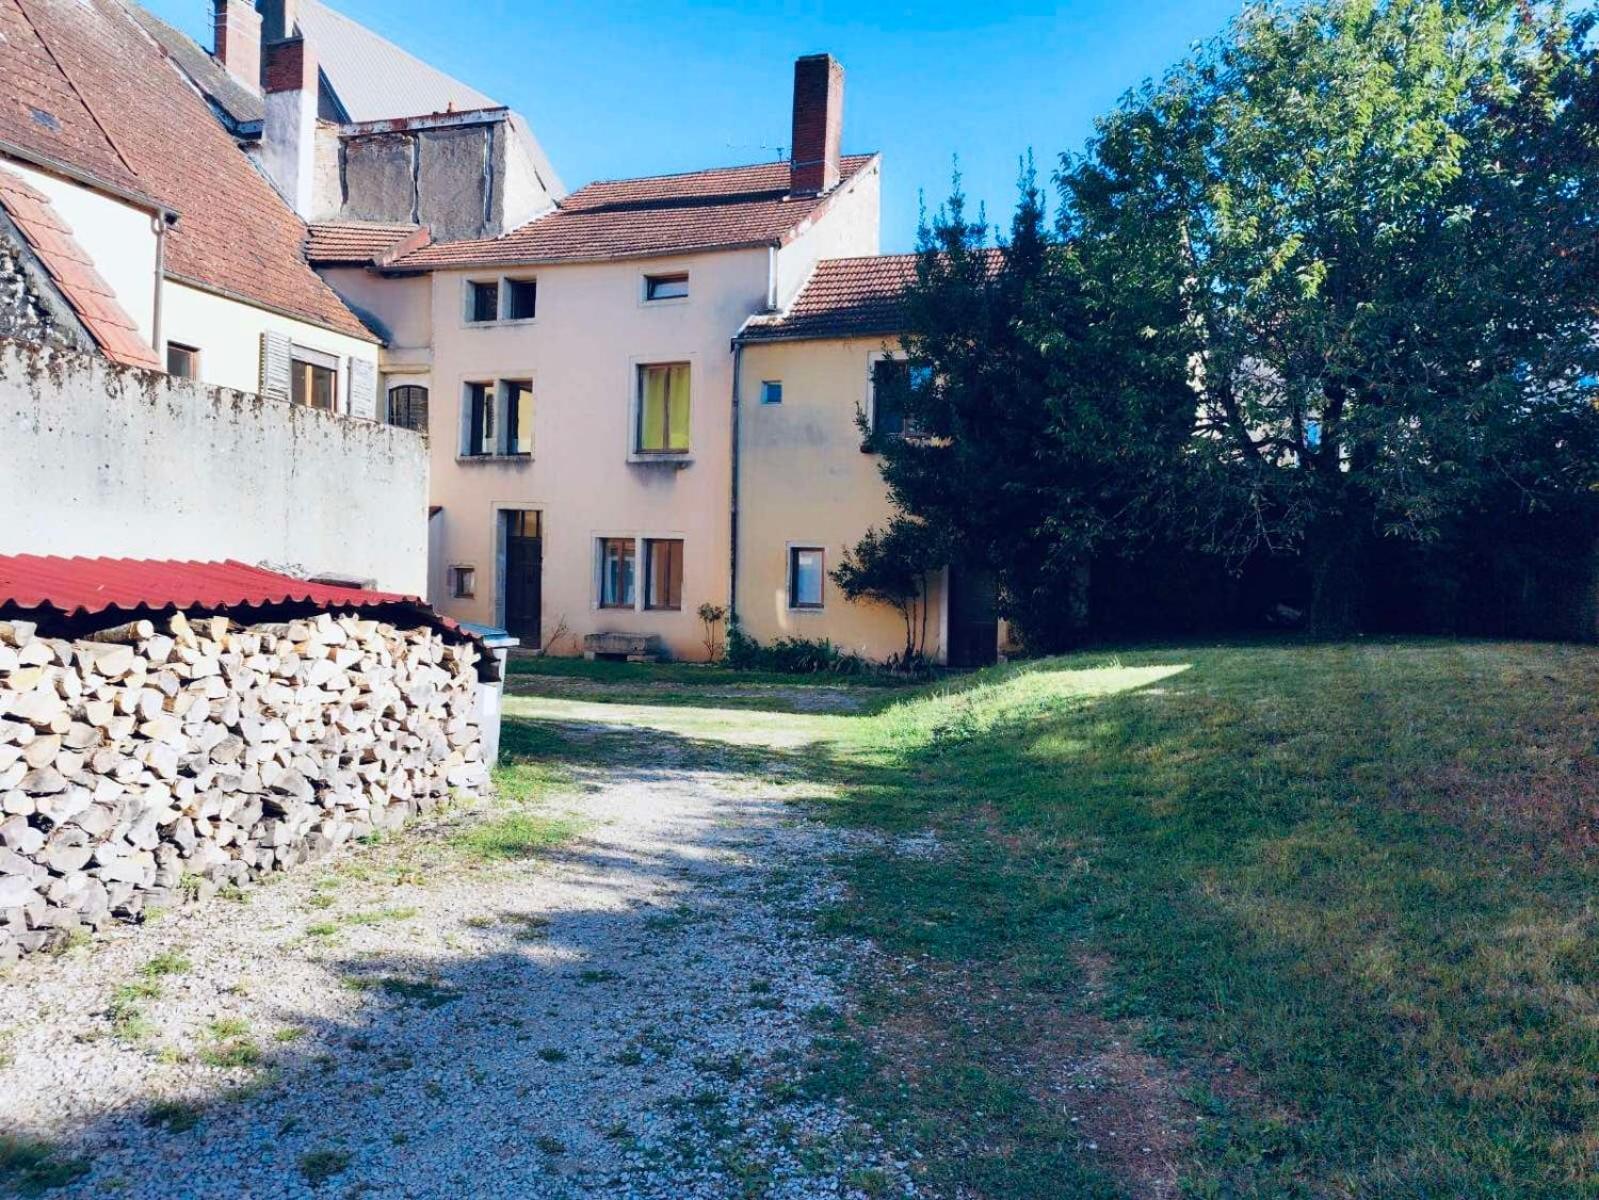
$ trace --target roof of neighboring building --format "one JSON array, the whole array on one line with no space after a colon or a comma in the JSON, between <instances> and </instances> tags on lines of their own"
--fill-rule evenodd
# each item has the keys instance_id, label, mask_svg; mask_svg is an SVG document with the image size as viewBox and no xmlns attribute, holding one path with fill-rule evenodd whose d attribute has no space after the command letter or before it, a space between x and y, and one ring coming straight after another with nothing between
<instances>
[{"instance_id":1,"label":"roof of neighboring building","mask_svg":"<svg viewBox=\"0 0 1599 1200\"><path fill-rule=\"evenodd\" d=\"M354 587L315 583L235 561L190 561L23 555L0 555L0 613L28 613L31 619L78 619L113 612L123 618L174 611L236 612L298 604L319 610L386 610L411 622L449 631L459 639L482 642L478 635L436 612L418 597Z\"/></svg>"},{"instance_id":2,"label":"roof of neighboring building","mask_svg":"<svg viewBox=\"0 0 1599 1200\"><path fill-rule=\"evenodd\" d=\"M905 332L904 296L916 277L918 254L898 254L822 260L785 311L751 316L738 335L743 342L790 340L838 339L896 334ZM985 249L989 272L996 274L1003 261L1001 250Z\"/></svg>"},{"instance_id":3,"label":"roof of neighboring building","mask_svg":"<svg viewBox=\"0 0 1599 1200\"><path fill-rule=\"evenodd\" d=\"M129 4L129 12L162 47L233 127L258 124L264 121L265 107L262 95L241 83L209 53L187 35L136 4Z\"/></svg>"},{"instance_id":4,"label":"roof of neighboring building","mask_svg":"<svg viewBox=\"0 0 1599 1200\"><path fill-rule=\"evenodd\" d=\"M395 255L403 250L427 243L427 228L414 224L348 221L314 223L309 226L306 256L311 263L322 265L352 265L373 263Z\"/></svg>"},{"instance_id":5,"label":"roof of neighboring building","mask_svg":"<svg viewBox=\"0 0 1599 1200\"><path fill-rule=\"evenodd\" d=\"M743 341L818 339L891 334L901 332L904 326L903 299L906 289L916 279L916 254L900 254L819 261L811 276L785 312L752 316L739 334Z\"/></svg>"},{"instance_id":6,"label":"roof of neighboring building","mask_svg":"<svg viewBox=\"0 0 1599 1200\"><path fill-rule=\"evenodd\" d=\"M48 198L13 173L0 168L0 204L42 264L58 290L108 357L121 364L149 369L161 367L153 348L140 336L135 322L120 305L115 295L52 206Z\"/></svg>"},{"instance_id":7,"label":"roof of neighboring building","mask_svg":"<svg viewBox=\"0 0 1599 1200\"><path fill-rule=\"evenodd\" d=\"M0 74L18 103L0 105L0 140L11 140L24 151L57 161L112 186L144 193L182 216L167 238L165 270L171 277L368 341L374 336L304 261L305 226L239 150L205 102L119 0L0 0ZM49 121L29 114L34 108L48 114Z\"/></svg>"},{"instance_id":8,"label":"roof of neighboring building","mask_svg":"<svg viewBox=\"0 0 1599 1200\"><path fill-rule=\"evenodd\" d=\"M434 244L395 260L397 270L516 263L608 260L778 244L788 239L837 194L838 189L820 196L791 196L787 161L678 174L592 183L567 196L557 209L501 237ZM844 157L840 188L877 157L869 154Z\"/></svg>"},{"instance_id":9,"label":"roof of neighboring building","mask_svg":"<svg viewBox=\"0 0 1599 1200\"><path fill-rule=\"evenodd\" d=\"M450 112L504 107L496 100L441 71L360 24L315 0L299 0L296 24L315 53L320 69L348 120L355 123ZM535 167L550 193L559 196L565 189L527 123L513 119L513 127L531 155Z\"/></svg>"}]
</instances>

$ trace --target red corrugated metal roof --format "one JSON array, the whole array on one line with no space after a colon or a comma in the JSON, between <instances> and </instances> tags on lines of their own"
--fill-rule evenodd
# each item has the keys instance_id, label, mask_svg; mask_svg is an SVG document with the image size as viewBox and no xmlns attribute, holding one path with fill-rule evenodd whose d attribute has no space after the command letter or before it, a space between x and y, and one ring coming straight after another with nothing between
<instances>
[{"instance_id":1,"label":"red corrugated metal roof","mask_svg":"<svg viewBox=\"0 0 1599 1200\"><path fill-rule=\"evenodd\" d=\"M348 587L313 583L234 561L210 562L16 555L0 557L0 604L30 609L51 607L66 616L91 615L111 609L226 609L302 603L321 608L368 607L398 603L427 608L419 597Z\"/></svg>"}]
</instances>

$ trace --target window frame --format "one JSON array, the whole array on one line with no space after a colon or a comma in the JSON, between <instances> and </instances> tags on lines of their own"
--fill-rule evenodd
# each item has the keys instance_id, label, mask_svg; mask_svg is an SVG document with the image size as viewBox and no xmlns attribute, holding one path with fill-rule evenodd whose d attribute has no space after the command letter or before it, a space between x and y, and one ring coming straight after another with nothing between
<instances>
[{"instance_id":1,"label":"window frame","mask_svg":"<svg viewBox=\"0 0 1599 1200\"><path fill-rule=\"evenodd\" d=\"M685 269L677 271L645 272L642 277L642 304L653 306L676 302L685 302L690 298L691 278L689 270ZM664 294L660 294L663 287L674 287L681 284L681 291Z\"/></svg>"},{"instance_id":2,"label":"window frame","mask_svg":"<svg viewBox=\"0 0 1599 1200\"><path fill-rule=\"evenodd\" d=\"M446 578L447 589L452 599L462 599L475 598L476 567L472 564L452 564L447 567ZM465 580L464 591L462 585Z\"/></svg>"},{"instance_id":3,"label":"window frame","mask_svg":"<svg viewBox=\"0 0 1599 1200\"><path fill-rule=\"evenodd\" d=\"M667 612L682 612L683 600L685 540L681 537L646 537L641 539L644 552L639 556L643 561L641 606L644 611ZM675 590L675 603L659 603L655 594L654 550L658 547L675 547L675 552L668 550L668 566L669 592ZM672 561L675 557L675 589L671 588Z\"/></svg>"},{"instance_id":4,"label":"window frame","mask_svg":"<svg viewBox=\"0 0 1599 1200\"><path fill-rule=\"evenodd\" d=\"M431 389L429 385L422 383L390 382L384 393L385 404L384 415L384 424L427 435L431 411ZM421 392L421 425L395 422L394 417L394 396L400 392Z\"/></svg>"},{"instance_id":5,"label":"window frame","mask_svg":"<svg viewBox=\"0 0 1599 1200\"><path fill-rule=\"evenodd\" d=\"M340 412L341 369L339 357L313 348L290 343L290 404L335 414ZM310 372L306 385L309 390L316 377L315 372L325 372L329 377L328 397L330 402L325 408L296 397L303 371Z\"/></svg>"},{"instance_id":6,"label":"window frame","mask_svg":"<svg viewBox=\"0 0 1599 1200\"><path fill-rule=\"evenodd\" d=\"M534 451L534 423L536 419L536 400L531 377L498 379L495 383L496 404L500 411L499 430L502 444L496 452L505 457L530 458ZM525 388L528 398L528 428L525 433L526 450L515 448L522 433L518 411L513 407L512 388Z\"/></svg>"},{"instance_id":7,"label":"window frame","mask_svg":"<svg viewBox=\"0 0 1599 1200\"><path fill-rule=\"evenodd\" d=\"M693 453L692 423L694 410L694 361L686 359L637 361L633 365L633 409L630 433L630 456L636 461L688 461ZM669 371L681 367L688 382L687 416L685 421L687 442L682 448L671 447L671 395L669 385L666 400L666 410L662 415L662 426L667 444L662 448L649 448L644 445L645 426L647 417L647 379L652 371Z\"/></svg>"},{"instance_id":8,"label":"window frame","mask_svg":"<svg viewBox=\"0 0 1599 1200\"><path fill-rule=\"evenodd\" d=\"M506 276L501 279L501 291L498 324L524 324L536 320L538 305L538 280L536 276ZM526 287L531 289L532 297L532 311L524 316L515 315L513 301L517 287Z\"/></svg>"},{"instance_id":9,"label":"window frame","mask_svg":"<svg viewBox=\"0 0 1599 1200\"><path fill-rule=\"evenodd\" d=\"M492 280L478 279L466 279L464 288L463 320L467 326L486 326L500 323L502 282L498 277ZM481 310L480 298L486 295L493 295L494 316L484 317L478 315Z\"/></svg>"},{"instance_id":10,"label":"window frame","mask_svg":"<svg viewBox=\"0 0 1599 1200\"><path fill-rule=\"evenodd\" d=\"M868 356L865 411L867 416L868 438L862 449L868 452L875 452L873 441L879 437L897 437L910 440L919 440L928 436L913 426L908 425L903 410L900 415L900 429L894 433L881 433L878 428L877 397L877 373L881 364L888 362L905 364L908 384L915 387L916 369L910 365L908 356L903 353L877 351ZM920 370L925 378L930 372L930 368L923 366Z\"/></svg>"},{"instance_id":11,"label":"window frame","mask_svg":"<svg viewBox=\"0 0 1599 1200\"><path fill-rule=\"evenodd\" d=\"M815 542L791 542L786 545L786 591L787 607L790 612L818 612L825 609L827 573L825 547ZM819 556L817 598L815 603L801 602L798 595L798 555L812 553Z\"/></svg>"},{"instance_id":12,"label":"window frame","mask_svg":"<svg viewBox=\"0 0 1599 1200\"><path fill-rule=\"evenodd\" d=\"M632 534L602 535L595 536L596 583L595 608L604 611L635 611L638 607L639 588L638 583L638 550L640 538ZM610 561L610 547L614 545L629 547L628 560L631 564L627 582L628 595L625 600L607 600Z\"/></svg>"},{"instance_id":13,"label":"window frame","mask_svg":"<svg viewBox=\"0 0 1599 1200\"><path fill-rule=\"evenodd\" d=\"M783 380L762 380L760 384L759 403L763 406L780 406L783 402ZM775 399L771 397L775 394Z\"/></svg>"},{"instance_id":14,"label":"window frame","mask_svg":"<svg viewBox=\"0 0 1599 1200\"><path fill-rule=\"evenodd\" d=\"M166 344L166 359L167 373L170 377L189 379L198 381L200 377L201 350L197 347L174 341L168 340ZM180 374L172 371L172 357L174 350L185 355L190 369L185 373Z\"/></svg>"}]
</instances>

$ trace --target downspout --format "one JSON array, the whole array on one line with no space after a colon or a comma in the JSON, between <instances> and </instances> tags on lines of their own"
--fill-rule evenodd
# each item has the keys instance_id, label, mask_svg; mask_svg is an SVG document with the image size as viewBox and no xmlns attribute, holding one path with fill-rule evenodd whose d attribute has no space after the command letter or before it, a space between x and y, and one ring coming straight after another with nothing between
<instances>
[{"instance_id":1,"label":"downspout","mask_svg":"<svg viewBox=\"0 0 1599 1200\"><path fill-rule=\"evenodd\" d=\"M164 253L167 221L164 214L157 213L152 219L156 240L156 248L154 290L154 300L152 310L152 345L158 359L164 361L162 322L162 302L164 286Z\"/></svg>"},{"instance_id":2,"label":"downspout","mask_svg":"<svg viewBox=\"0 0 1599 1200\"><path fill-rule=\"evenodd\" d=\"M731 452L730 513L730 569L727 624L730 629L737 619L739 548L740 461L741 410L740 401L740 373L743 342L736 336L732 343Z\"/></svg>"}]
</instances>

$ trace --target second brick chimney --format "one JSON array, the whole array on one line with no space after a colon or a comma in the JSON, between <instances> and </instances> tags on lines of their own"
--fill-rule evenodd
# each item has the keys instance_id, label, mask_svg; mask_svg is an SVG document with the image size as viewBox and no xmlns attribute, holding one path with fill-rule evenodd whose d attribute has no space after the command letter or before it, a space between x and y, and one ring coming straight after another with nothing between
<instances>
[{"instance_id":1,"label":"second brick chimney","mask_svg":"<svg viewBox=\"0 0 1599 1200\"><path fill-rule=\"evenodd\" d=\"M843 110L844 69L829 53L801 57L795 61L794 80L790 191L798 195L812 195L830 190L839 183Z\"/></svg>"},{"instance_id":2,"label":"second brick chimney","mask_svg":"<svg viewBox=\"0 0 1599 1200\"><path fill-rule=\"evenodd\" d=\"M300 36L286 40L269 42L265 47L262 76L265 99L265 115L261 145L261 164L295 212L305 219L312 217L313 199L314 151L319 74L316 59L309 45Z\"/></svg>"},{"instance_id":3,"label":"second brick chimney","mask_svg":"<svg viewBox=\"0 0 1599 1200\"><path fill-rule=\"evenodd\" d=\"M214 0L214 57L232 77L252 91L259 92L261 83L261 17L250 0Z\"/></svg>"}]
</instances>

